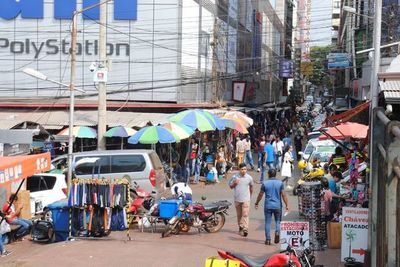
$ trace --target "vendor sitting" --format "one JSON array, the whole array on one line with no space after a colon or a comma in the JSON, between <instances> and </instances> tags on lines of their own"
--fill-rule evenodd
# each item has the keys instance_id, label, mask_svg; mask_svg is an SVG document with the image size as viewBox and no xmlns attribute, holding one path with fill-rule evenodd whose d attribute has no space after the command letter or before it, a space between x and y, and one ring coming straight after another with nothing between
<instances>
[{"instance_id":1,"label":"vendor sitting","mask_svg":"<svg viewBox=\"0 0 400 267\"><path fill-rule=\"evenodd\" d=\"M186 200L192 200L192 190L188 185L187 183L179 182L172 185L171 190L172 196L177 199L179 199L183 197Z\"/></svg>"},{"instance_id":2,"label":"vendor sitting","mask_svg":"<svg viewBox=\"0 0 400 267\"><path fill-rule=\"evenodd\" d=\"M17 232L15 235L16 239L21 239L21 238L29 233L32 226L32 222L30 220L24 219L19 217L21 212L23 208L22 204L16 211L14 204L12 204L13 201L17 201L18 200L18 196L14 194L11 194L11 195L8 202L3 206L3 211L5 215L6 221L11 225L18 225L22 226L17 230Z\"/></svg>"}]
</instances>

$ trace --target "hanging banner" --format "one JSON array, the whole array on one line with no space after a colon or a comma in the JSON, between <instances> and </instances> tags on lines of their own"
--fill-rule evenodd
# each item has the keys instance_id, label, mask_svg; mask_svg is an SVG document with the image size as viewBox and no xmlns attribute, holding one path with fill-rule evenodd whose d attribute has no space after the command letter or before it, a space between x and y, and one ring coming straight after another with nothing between
<instances>
[{"instance_id":1,"label":"hanging banner","mask_svg":"<svg viewBox=\"0 0 400 267\"><path fill-rule=\"evenodd\" d=\"M232 84L232 97L233 101L240 102L244 102L245 98L246 82L242 81L234 81Z\"/></svg>"},{"instance_id":2,"label":"hanging banner","mask_svg":"<svg viewBox=\"0 0 400 267\"><path fill-rule=\"evenodd\" d=\"M327 57L328 61L328 69L340 69L347 68L352 66L352 58L351 54L345 53L329 53Z\"/></svg>"},{"instance_id":3,"label":"hanging banner","mask_svg":"<svg viewBox=\"0 0 400 267\"><path fill-rule=\"evenodd\" d=\"M309 240L309 223L307 222L298 222L286 221L282 221L281 224L281 232L280 234L281 238L285 238L287 243L287 244L281 244L281 249L284 250L286 249L288 244L292 247L292 248L297 249L301 247L301 243L305 240ZM309 242L305 242L305 248L309 247Z\"/></svg>"},{"instance_id":4,"label":"hanging banner","mask_svg":"<svg viewBox=\"0 0 400 267\"><path fill-rule=\"evenodd\" d=\"M291 60L285 59L281 59L279 63L279 76L282 78L293 78L293 61Z\"/></svg>"},{"instance_id":5,"label":"hanging banner","mask_svg":"<svg viewBox=\"0 0 400 267\"><path fill-rule=\"evenodd\" d=\"M343 207L342 218L342 233L341 256L341 261L345 263L345 258L353 258L357 261L364 262L364 257L368 247L368 209L364 208L359 208Z\"/></svg>"}]
</instances>

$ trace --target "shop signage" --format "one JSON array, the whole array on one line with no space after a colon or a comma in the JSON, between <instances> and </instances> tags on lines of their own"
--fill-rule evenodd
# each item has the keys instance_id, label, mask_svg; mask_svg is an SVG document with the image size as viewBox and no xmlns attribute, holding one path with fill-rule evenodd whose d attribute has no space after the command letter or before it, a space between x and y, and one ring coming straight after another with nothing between
<instances>
[{"instance_id":1,"label":"shop signage","mask_svg":"<svg viewBox=\"0 0 400 267\"><path fill-rule=\"evenodd\" d=\"M306 222L281 221L281 238L282 238L286 239L287 243L287 244L281 244L281 249L286 249L288 244L292 247L292 248L296 249L300 248L302 243L305 241L309 240L309 224L310 223ZM309 247L309 242L305 242L305 248Z\"/></svg>"},{"instance_id":2,"label":"shop signage","mask_svg":"<svg viewBox=\"0 0 400 267\"><path fill-rule=\"evenodd\" d=\"M282 78L293 78L293 61L288 59L281 59L280 62L279 67L280 65L279 72L279 76Z\"/></svg>"},{"instance_id":3,"label":"shop signage","mask_svg":"<svg viewBox=\"0 0 400 267\"><path fill-rule=\"evenodd\" d=\"M329 53L327 57L328 61L328 69L340 69L347 68L352 66L352 58L350 54L346 53Z\"/></svg>"},{"instance_id":4,"label":"shop signage","mask_svg":"<svg viewBox=\"0 0 400 267\"><path fill-rule=\"evenodd\" d=\"M44 8L45 0L0 0L0 18L8 20L14 19L19 15L24 19L44 19ZM114 0L114 20L137 20L137 0ZM77 8L77 0L54 0L54 19L72 19L73 14ZM83 12L83 19L98 20L99 18L99 6L97 6ZM99 4L101 0L83 0L82 9L93 5Z\"/></svg>"},{"instance_id":5,"label":"shop signage","mask_svg":"<svg viewBox=\"0 0 400 267\"><path fill-rule=\"evenodd\" d=\"M368 245L368 209L364 208L358 208L344 207L342 214L342 233L341 256L341 261L344 262L346 257L347 258L351 257L360 262L364 262L364 256L366 252Z\"/></svg>"}]
</instances>

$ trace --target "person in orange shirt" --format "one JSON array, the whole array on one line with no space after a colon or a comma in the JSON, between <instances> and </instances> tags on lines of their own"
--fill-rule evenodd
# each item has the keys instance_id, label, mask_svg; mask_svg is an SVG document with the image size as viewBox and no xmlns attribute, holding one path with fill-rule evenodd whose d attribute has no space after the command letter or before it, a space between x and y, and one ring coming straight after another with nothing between
<instances>
[{"instance_id":1,"label":"person in orange shirt","mask_svg":"<svg viewBox=\"0 0 400 267\"><path fill-rule=\"evenodd\" d=\"M18 201L18 196L14 194L11 194L11 195L8 202L3 206L3 211L5 215L6 221L11 225L18 225L22 226L17 230L17 232L15 235L16 238L19 239L26 235L30 232L32 225L32 221L25 219L19 217L21 212L23 208L23 204L17 209L14 208L16 207L12 204L13 198L15 202L17 199Z\"/></svg>"}]
</instances>

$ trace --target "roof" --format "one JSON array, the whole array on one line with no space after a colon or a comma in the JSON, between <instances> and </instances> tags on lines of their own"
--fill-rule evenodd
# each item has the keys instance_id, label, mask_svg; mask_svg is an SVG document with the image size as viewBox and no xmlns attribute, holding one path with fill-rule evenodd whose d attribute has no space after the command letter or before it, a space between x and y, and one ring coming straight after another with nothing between
<instances>
[{"instance_id":1,"label":"roof","mask_svg":"<svg viewBox=\"0 0 400 267\"><path fill-rule=\"evenodd\" d=\"M379 81L380 89L382 90L380 90L383 95L387 104L399 104L400 102L400 80L389 80L385 79L387 80Z\"/></svg>"},{"instance_id":2,"label":"roof","mask_svg":"<svg viewBox=\"0 0 400 267\"><path fill-rule=\"evenodd\" d=\"M0 129L9 129L25 121L29 121L37 123L48 129L59 129L69 125L69 111L48 111L16 110L0 110ZM151 113L127 112L107 111L107 125L110 127L118 126L135 127L143 127L149 122L154 125L165 122L170 114L162 113ZM98 122L98 112L95 110L79 110L74 112L74 126L95 126Z\"/></svg>"}]
</instances>

